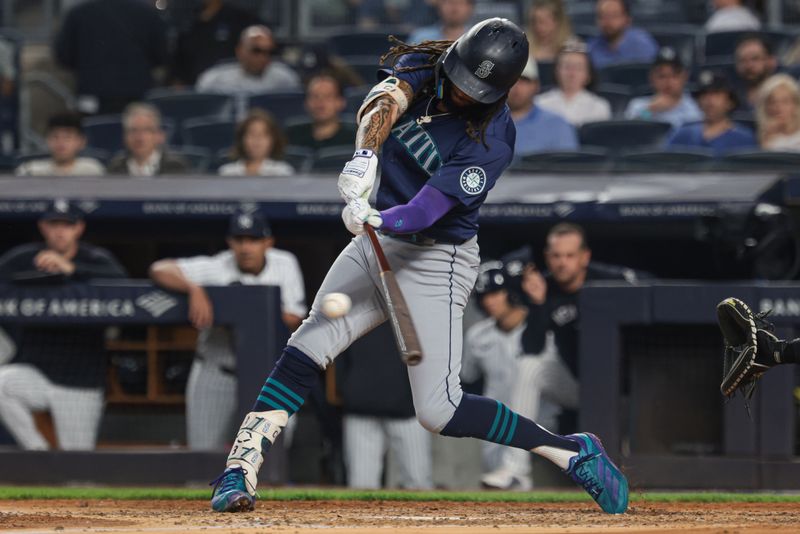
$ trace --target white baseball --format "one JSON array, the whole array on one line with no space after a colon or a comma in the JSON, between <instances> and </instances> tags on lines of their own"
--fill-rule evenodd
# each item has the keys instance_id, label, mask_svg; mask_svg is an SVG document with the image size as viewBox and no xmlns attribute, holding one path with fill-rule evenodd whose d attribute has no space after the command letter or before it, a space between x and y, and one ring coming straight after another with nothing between
<instances>
[{"instance_id":1,"label":"white baseball","mask_svg":"<svg viewBox=\"0 0 800 534\"><path fill-rule=\"evenodd\" d=\"M321 309L324 315L329 318L334 319L341 317L347 314L350 310L352 302L349 296L343 293L328 293L321 299Z\"/></svg>"}]
</instances>

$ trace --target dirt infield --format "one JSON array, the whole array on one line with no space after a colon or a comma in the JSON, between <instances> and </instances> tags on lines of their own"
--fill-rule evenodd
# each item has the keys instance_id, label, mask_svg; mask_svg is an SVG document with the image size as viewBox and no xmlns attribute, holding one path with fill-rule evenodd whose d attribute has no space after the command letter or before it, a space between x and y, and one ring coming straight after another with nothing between
<instances>
[{"instance_id":1,"label":"dirt infield","mask_svg":"<svg viewBox=\"0 0 800 534\"><path fill-rule=\"evenodd\" d=\"M303 534L321 531L356 532L360 534L397 532L405 534L436 531L459 533L498 532L565 533L588 532L660 532L723 533L800 532L800 503L728 503L722 504L633 502L628 514L612 517L598 511L593 504L574 503L542 504L515 503L400 502L306 501L299 502L271 501L259 502L256 512L241 514L218 514L210 512L207 502L176 500L165 501L71 500L0 501L0 532L129 532L168 533L202 531L246 533L267 531Z\"/></svg>"}]
</instances>

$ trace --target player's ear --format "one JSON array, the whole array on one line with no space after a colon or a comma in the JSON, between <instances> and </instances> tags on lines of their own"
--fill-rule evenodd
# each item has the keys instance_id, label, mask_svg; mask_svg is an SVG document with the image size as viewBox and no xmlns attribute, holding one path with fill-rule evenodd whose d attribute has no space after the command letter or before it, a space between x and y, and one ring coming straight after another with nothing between
<instances>
[{"instance_id":1,"label":"player's ear","mask_svg":"<svg viewBox=\"0 0 800 534\"><path fill-rule=\"evenodd\" d=\"M268 249L273 247L275 241L273 237L268 237L264 239L264 243L265 249Z\"/></svg>"},{"instance_id":2,"label":"player's ear","mask_svg":"<svg viewBox=\"0 0 800 534\"><path fill-rule=\"evenodd\" d=\"M81 238L86 228L86 223L82 220L79 221L75 223L76 231L77 236L76 234L77 240Z\"/></svg>"}]
</instances>

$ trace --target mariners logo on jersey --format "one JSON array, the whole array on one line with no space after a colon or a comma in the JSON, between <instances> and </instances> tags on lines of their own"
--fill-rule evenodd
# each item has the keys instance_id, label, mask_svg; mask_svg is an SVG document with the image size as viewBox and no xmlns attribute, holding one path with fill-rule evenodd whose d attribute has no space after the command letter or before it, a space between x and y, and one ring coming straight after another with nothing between
<instances>
[{"instance_id":1,"label":"mariners logo on jersey","mask_svg":"<svg viewBox=\"0 0 800 534\"><path fill-rule=\"evenodd\" d=\"M441 157L437 146L435 142L428 132L419 125L413 118L392 129L392 134L405 148L409 155L413 157L422 169L430 176L434 174L442 164Z\"/></svg>"},{"instance_id":2,"label":"mariners logo on jersey","mask_svg":"<svg viewBox=\"0 0 800 534\"><path fill-rule=\"evenodd\" d=\"M460 184L462 189L467 193L471 195L475 195L480 193L483 191L486 184L486 175L484 171L481 167L469 167L462 172L460 176Z\"/></svg>"}]
</instances>

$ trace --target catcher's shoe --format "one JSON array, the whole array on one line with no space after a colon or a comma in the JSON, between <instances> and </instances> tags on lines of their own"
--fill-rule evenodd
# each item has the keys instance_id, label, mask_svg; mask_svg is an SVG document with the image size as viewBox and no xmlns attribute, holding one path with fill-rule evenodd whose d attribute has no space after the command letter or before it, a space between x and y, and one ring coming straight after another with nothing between
<instances>
[{"instance_id":1,"label":"catcher's shoe","mask_svg":"<svg viewBox=\"0 0 800 534\"><path fill-rule=\"evenodd\" d=\"M784 343L773 334L774 326L764 318L769 315L769 311L754 314L747 304L736 298L727 298L717 305L718 322L726 344L723 365L723 378L720 388L722 394L728 397L733 396L738 389L742 389L746 400L752 396L759 378L769 369L780 362Z\"/></svg>"},{"instance_id":2,"label":"catcher's shoe","mask_svg":"<svg viewBox=\"0 0 800 534\"><path fill-rule=\"evenodd\" d=\"M575 441L581 446L578 454L570 459L569 466L565 472L578 484L582 486L606 513L615 514L625 513L628 505L628 483L626 478L619 469L611 460L603 448L599 438L590 433L580 433L565 436Z\"/></svg>"},{"instance_id":3,"label":"catcher's shoe","mask_svg":"<svg viewBox=\"0 0 800 534\"><path fill-rule=\"evenodd\" d=\"M211 503L213 510L217 512L230 512L253 511L256 499L255 495L251 495L247 488L246 475L245 469L240 466L234 466L228 468L215 480L210 483L214 486Z\"/></svg>"}]
</instances>

